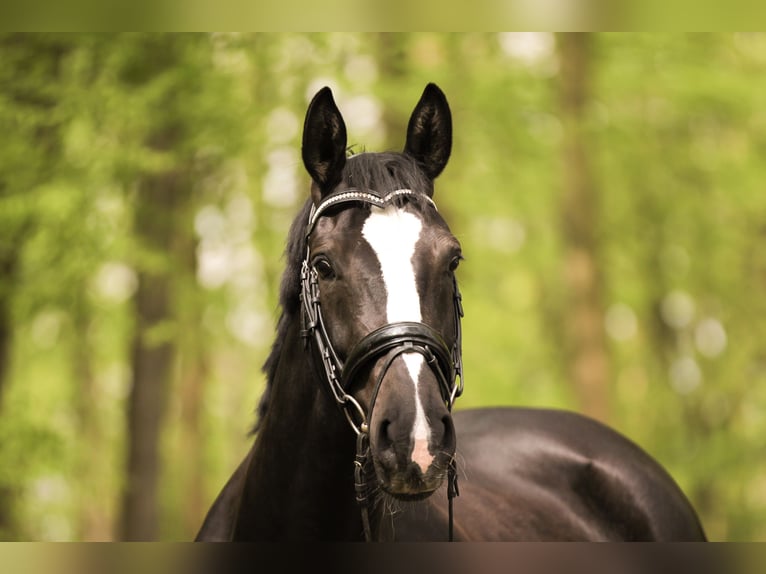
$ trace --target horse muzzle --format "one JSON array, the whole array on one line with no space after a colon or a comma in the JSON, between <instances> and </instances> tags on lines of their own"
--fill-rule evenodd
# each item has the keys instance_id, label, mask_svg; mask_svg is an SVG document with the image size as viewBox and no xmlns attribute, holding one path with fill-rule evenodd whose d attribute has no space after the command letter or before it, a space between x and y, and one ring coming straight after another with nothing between
<instances>
[{"instance_id":1,"label":"horse muzzle","mask_svg":"<svg viewBox=\"0 0 766 574\"><path fill-rule=\"evenodd\" d=\"M385 492L399 499L423 499L440 487L447 475L448 467L454 456L456 440L452 417L444 404L439 401L437 393L436 399L426 406L427 415L421 417L421 425L417 423L417 413L400 407L402 402L379 400L378 410L373 411L370 428L370 443L372 459L378 484ZM397 405L396 409L386 408L388 403ZM422 426L422 420L427 421L427 427Z\"/></svg>"}]
</instances>

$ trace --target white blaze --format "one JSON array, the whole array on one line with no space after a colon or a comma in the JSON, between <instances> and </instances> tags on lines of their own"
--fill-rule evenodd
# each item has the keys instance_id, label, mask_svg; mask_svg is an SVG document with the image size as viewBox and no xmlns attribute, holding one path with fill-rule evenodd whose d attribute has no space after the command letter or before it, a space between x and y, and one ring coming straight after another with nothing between
<instances>
[{"instance_id":1,"label":"white blaze","mask_svg":"<svg viewBox=\"0 0 766 574\"><path fill-rule=\"evenodd\" d=\"M370 216L366 220L361 233L377 256L381 268L383 281L387 292L387 323L405 321L421 322L422 318L420 308L420 302L412 259L422 227L419 217L389 205L384 208L372 207ZM434 458L428 451L430 430L418 392L419 377L424 363L423 356L418 353L406 353L402 356L414 385L416 414L412 432L413 448L412 459L425 472Z\"/></svg>"}]
</instances>

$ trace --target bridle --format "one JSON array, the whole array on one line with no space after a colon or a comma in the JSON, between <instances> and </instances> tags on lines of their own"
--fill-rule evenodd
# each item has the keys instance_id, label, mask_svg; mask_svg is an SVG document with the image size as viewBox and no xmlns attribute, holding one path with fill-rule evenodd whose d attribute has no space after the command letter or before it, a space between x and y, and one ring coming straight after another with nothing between
<instances>
[{"instance_id":1,"label":"bridle","mask_svg":"<svg viewBox=\"0 0 766 574\"><path fill-rule=\"evenodd\" d=\"M368 334L352 348L344 363L337 355L328 334L321 310L318 273L310 264L310 251L308 240L320 216L331 207L347 203L362 203L382 208L401 196L416 196L427 201L436 209L431 197L408 189L399 189L383 195L371 190L362 191L352 188L330 194L310 210L305 236L307 247L301 270L301 306L302 336L306 342L313 341L330 394L345 416L356 435L355 478L356 499L361 509L365 538L370 542L369 510L372 494L364 472L369 456L369 422L382 381L394 359L405 353L420 353L438 379L442 399L450 412L456 398L462 394L463 384L461 320L463 313L461 297L456 280L453 275L454 292L453 299L455 310L454 316L455 340L450 349L440 334L433 328L421 322L396 322L385 325ZM367 414L356 399L347 391L355 377L364 367L386 354L389 354L376 380ZM448 466L449 540L453 540L453 498L458 495L456 466L454 456Z\"/></svg>"}]
</instances>

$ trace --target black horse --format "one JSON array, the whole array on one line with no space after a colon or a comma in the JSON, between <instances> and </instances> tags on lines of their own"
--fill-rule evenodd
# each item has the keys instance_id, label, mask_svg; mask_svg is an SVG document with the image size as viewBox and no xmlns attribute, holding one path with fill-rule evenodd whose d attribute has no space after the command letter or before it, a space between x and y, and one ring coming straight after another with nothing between
<instances>
[{"instance_id":1,"label":"black horse","mask_svg":"<svg viewBox=\"0 0 766 574\"><path fill-rule=\"evenodd\" d=\"M312 180L310 197L290 228L280 299L282 312L272 350L264 367L268 385L259 405L259 418L253 447L215 500L196 540L478 540L600 540L704 541L703 528L687 498L664 469L631 441L599 423L571 412L516 407L450 411L462 388L460 321L463 312L454 272L462 258L460 245L438 212L433 199L435 178L443 171L451 151L451 112L442 90L429 83L410 118L403 153L363 153L346 157L346 126L328 87L318 92L306 111L301 157Z\"/></svg>"}]
</instances>

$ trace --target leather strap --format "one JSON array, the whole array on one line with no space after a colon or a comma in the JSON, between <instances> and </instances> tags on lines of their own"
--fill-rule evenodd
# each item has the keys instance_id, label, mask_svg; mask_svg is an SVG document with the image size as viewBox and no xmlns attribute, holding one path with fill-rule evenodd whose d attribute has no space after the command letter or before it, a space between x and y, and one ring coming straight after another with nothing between
<instances>
[{"instance_id":1,"label":"leather strap","mask_svg":"<svg viewBox=\"0 0 766 574\"><path fill-rule=\"evenodd\" d=\"M343 367L341 378L343 388L347 390L360 369L371 361L398 347L409 345L413 347L412 351L423 354L430 366L437 366L441 372L442 378L449 380L454 368L450 351L440 334L428 325L416 322L398 322L386 325L372 332L362 339L351 351ZM435 359L437 365L432 365L431 357Z\"/></svg>"}]
</instances>

